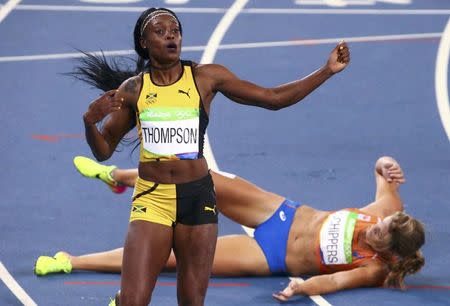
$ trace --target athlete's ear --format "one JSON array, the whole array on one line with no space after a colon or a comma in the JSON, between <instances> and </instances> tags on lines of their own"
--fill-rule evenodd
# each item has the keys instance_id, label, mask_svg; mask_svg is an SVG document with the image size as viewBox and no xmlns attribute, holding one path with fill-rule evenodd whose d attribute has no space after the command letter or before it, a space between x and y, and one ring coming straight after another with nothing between
<instances>
[{"instance_id":1,"label":"athlete's ear","mask_svg":"<svg viewBox=\"0 0 450 306\"><path fill-rule=\"evenodd\" d=\"M147 42L144 38L141 37L140 40L140 44L143 49L147 49L149 44Z\"/></svg>"}]
</instances>

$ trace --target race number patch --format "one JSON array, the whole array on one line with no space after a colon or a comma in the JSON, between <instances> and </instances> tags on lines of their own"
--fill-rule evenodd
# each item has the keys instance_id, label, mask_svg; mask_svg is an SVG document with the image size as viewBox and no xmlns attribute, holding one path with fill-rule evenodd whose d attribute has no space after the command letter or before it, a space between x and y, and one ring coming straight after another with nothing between
<instances>
[{"instance_id":1,"label":"race number patch","mask_svg":"<svg viewBox=\"0 0 450 306\"><path fill-rule=\"evenodd\" d=\"M189 153L198 153L199 141L199 110L190 108L180 108L172 107L170 108L155 108L149 109L140 114L142 138L144 149L149 152L160 155L175 155Z\"/></svg>"},{"instance_id":2,"label":"race number patch","mask_svg":"<svg viewBox=\"0 0 450 306\"><path fill-rule=\"evenodd\" d=\"M328 217L322 226L320 233L320 247L323 263L328 265L341 264L350 264L352 261L352 241L356 222L358 215L355 213L347 211L338 211L328 216Z\"/></svg>"}]
</instances>

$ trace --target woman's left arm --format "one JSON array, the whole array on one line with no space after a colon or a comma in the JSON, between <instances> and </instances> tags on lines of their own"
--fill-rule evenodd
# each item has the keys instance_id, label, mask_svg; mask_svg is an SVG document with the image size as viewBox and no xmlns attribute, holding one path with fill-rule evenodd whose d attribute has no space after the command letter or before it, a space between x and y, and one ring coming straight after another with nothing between
<instances>
[{"instance_id":1,"label":"woman's left arm","mask_svg":"<svg viewBox=\"0 0 450 306\"><path fill-rule=\"evenodd\" d=\"M403 202L399 192L399 188L401 184L405 183L405 177L402 169L398 162L393 157L383 156L378 159L375 165L376 193L375 201L360 209L366 213L377 216L384 217L391 215L396 212L404 210Z\"/></svg>"},{"instance_id":2,"label":"woman's left arm","mask_svg":"<svg viewBox=\"0 0 450 306\"><path fill-rule=\"evenodd\" d=\"M343 70L348 64L350 60L350 55L348 47L346 43L342 42L333 49L326 64L322 67L304 78L272 88L265 88L244 80L240 79L223 66L217 65L209 65L209 72L210 78L215 80L212 90L220 92L232 100L238 103L262 107L267 109L276 110L290 106L298 102L308 95L333 75Z\"/></svg>"},{"instance_id":3,"label":"woman's left arm","mask_svg":"<svg viewBox=\"0 0 450 306\"><path fill-rule=\"evenodd\" d=\"M348 271L337 272L332 274L327 274L314 276L303 282L298 280L292 280L288 286L284 290L273 295L273 297L280 301L286 301L294 295L305 295L309 296L325 294L343 290L361 287L369 287L376 286L384 280L385 274L384 269L377 264L373 264L356 268Z\"/></svg>"}]
</instances>

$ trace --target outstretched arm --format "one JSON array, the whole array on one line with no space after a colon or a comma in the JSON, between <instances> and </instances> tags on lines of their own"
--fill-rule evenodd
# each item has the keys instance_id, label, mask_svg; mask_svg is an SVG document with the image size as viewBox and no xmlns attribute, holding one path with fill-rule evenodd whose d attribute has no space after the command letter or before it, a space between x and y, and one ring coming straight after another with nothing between
<instances>
[{"instance_id":1,"label":"outstretched arm","mask_svg":"<svg viewBox=\"0 0 450 306\"><path fill-rule=\"evenodd\" d=\"M294 295L303 295L308 296L325 294L343 290L361 287L368 287L375 286L381 283L385 276L385 272L379 264L373 263L366 266L356 268L348 271L336 272L337 273L314 276L305 281L293 279L290 283L283 291L273 294L273 297L280 301L286 301Z\"/></svg>"},{"instance_id":2,"label":"outstretched arm","mask_svg":"<svg viewBox=\"0 0 450 306\"><path fill-rule=\"evenodd\" d=\"M376 190L375 201L361 209L370 214L382 217L383 218L403 209L403 203L398 192L399 186L405 182L404 174L402 169L399 164L393 157L383 156L376 161L375 168Z\"/></svg>"},{"instance_id":3,"label":"outstretched arm","mask_svg":"<svg viewBox=\"0 0 450 306\"><path fill-rule=\"evenodd\" d=\"M348 47L346 43L342 42L333 49L327 62L324 66L306 77L302 79L278 86L274 88L264 88L247 81L240 79L223 66L217 65L209 65L207 74L216 81L212 86L212 90L220 92L235 102L243 104L257 106L273 110L277 110L294 104L301 100L313 91L334 74L343 70L348 64L350 60L350 55Z\"/></svg>"}]
</instances>

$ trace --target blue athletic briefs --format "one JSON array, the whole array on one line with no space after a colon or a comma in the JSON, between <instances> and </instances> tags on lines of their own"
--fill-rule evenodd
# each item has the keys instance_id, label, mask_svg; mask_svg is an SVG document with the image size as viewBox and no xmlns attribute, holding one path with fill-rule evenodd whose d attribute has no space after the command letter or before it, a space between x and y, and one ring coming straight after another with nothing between
<instances>
[{"instance_id":1,"label":"blue athletic briefs","mask_svg":"<svg viewBox=\"0 0 450 306\"><path fill-rule=\"evenodd\" d=\"M285 274L287 271L285 261L287 244L289 232L296 210L300 205L299 203L286 199L271 217L256 228L254 232L254 237L261 248L267 260L271 273L276 274Z\"/></svg>"}]
</instances>

